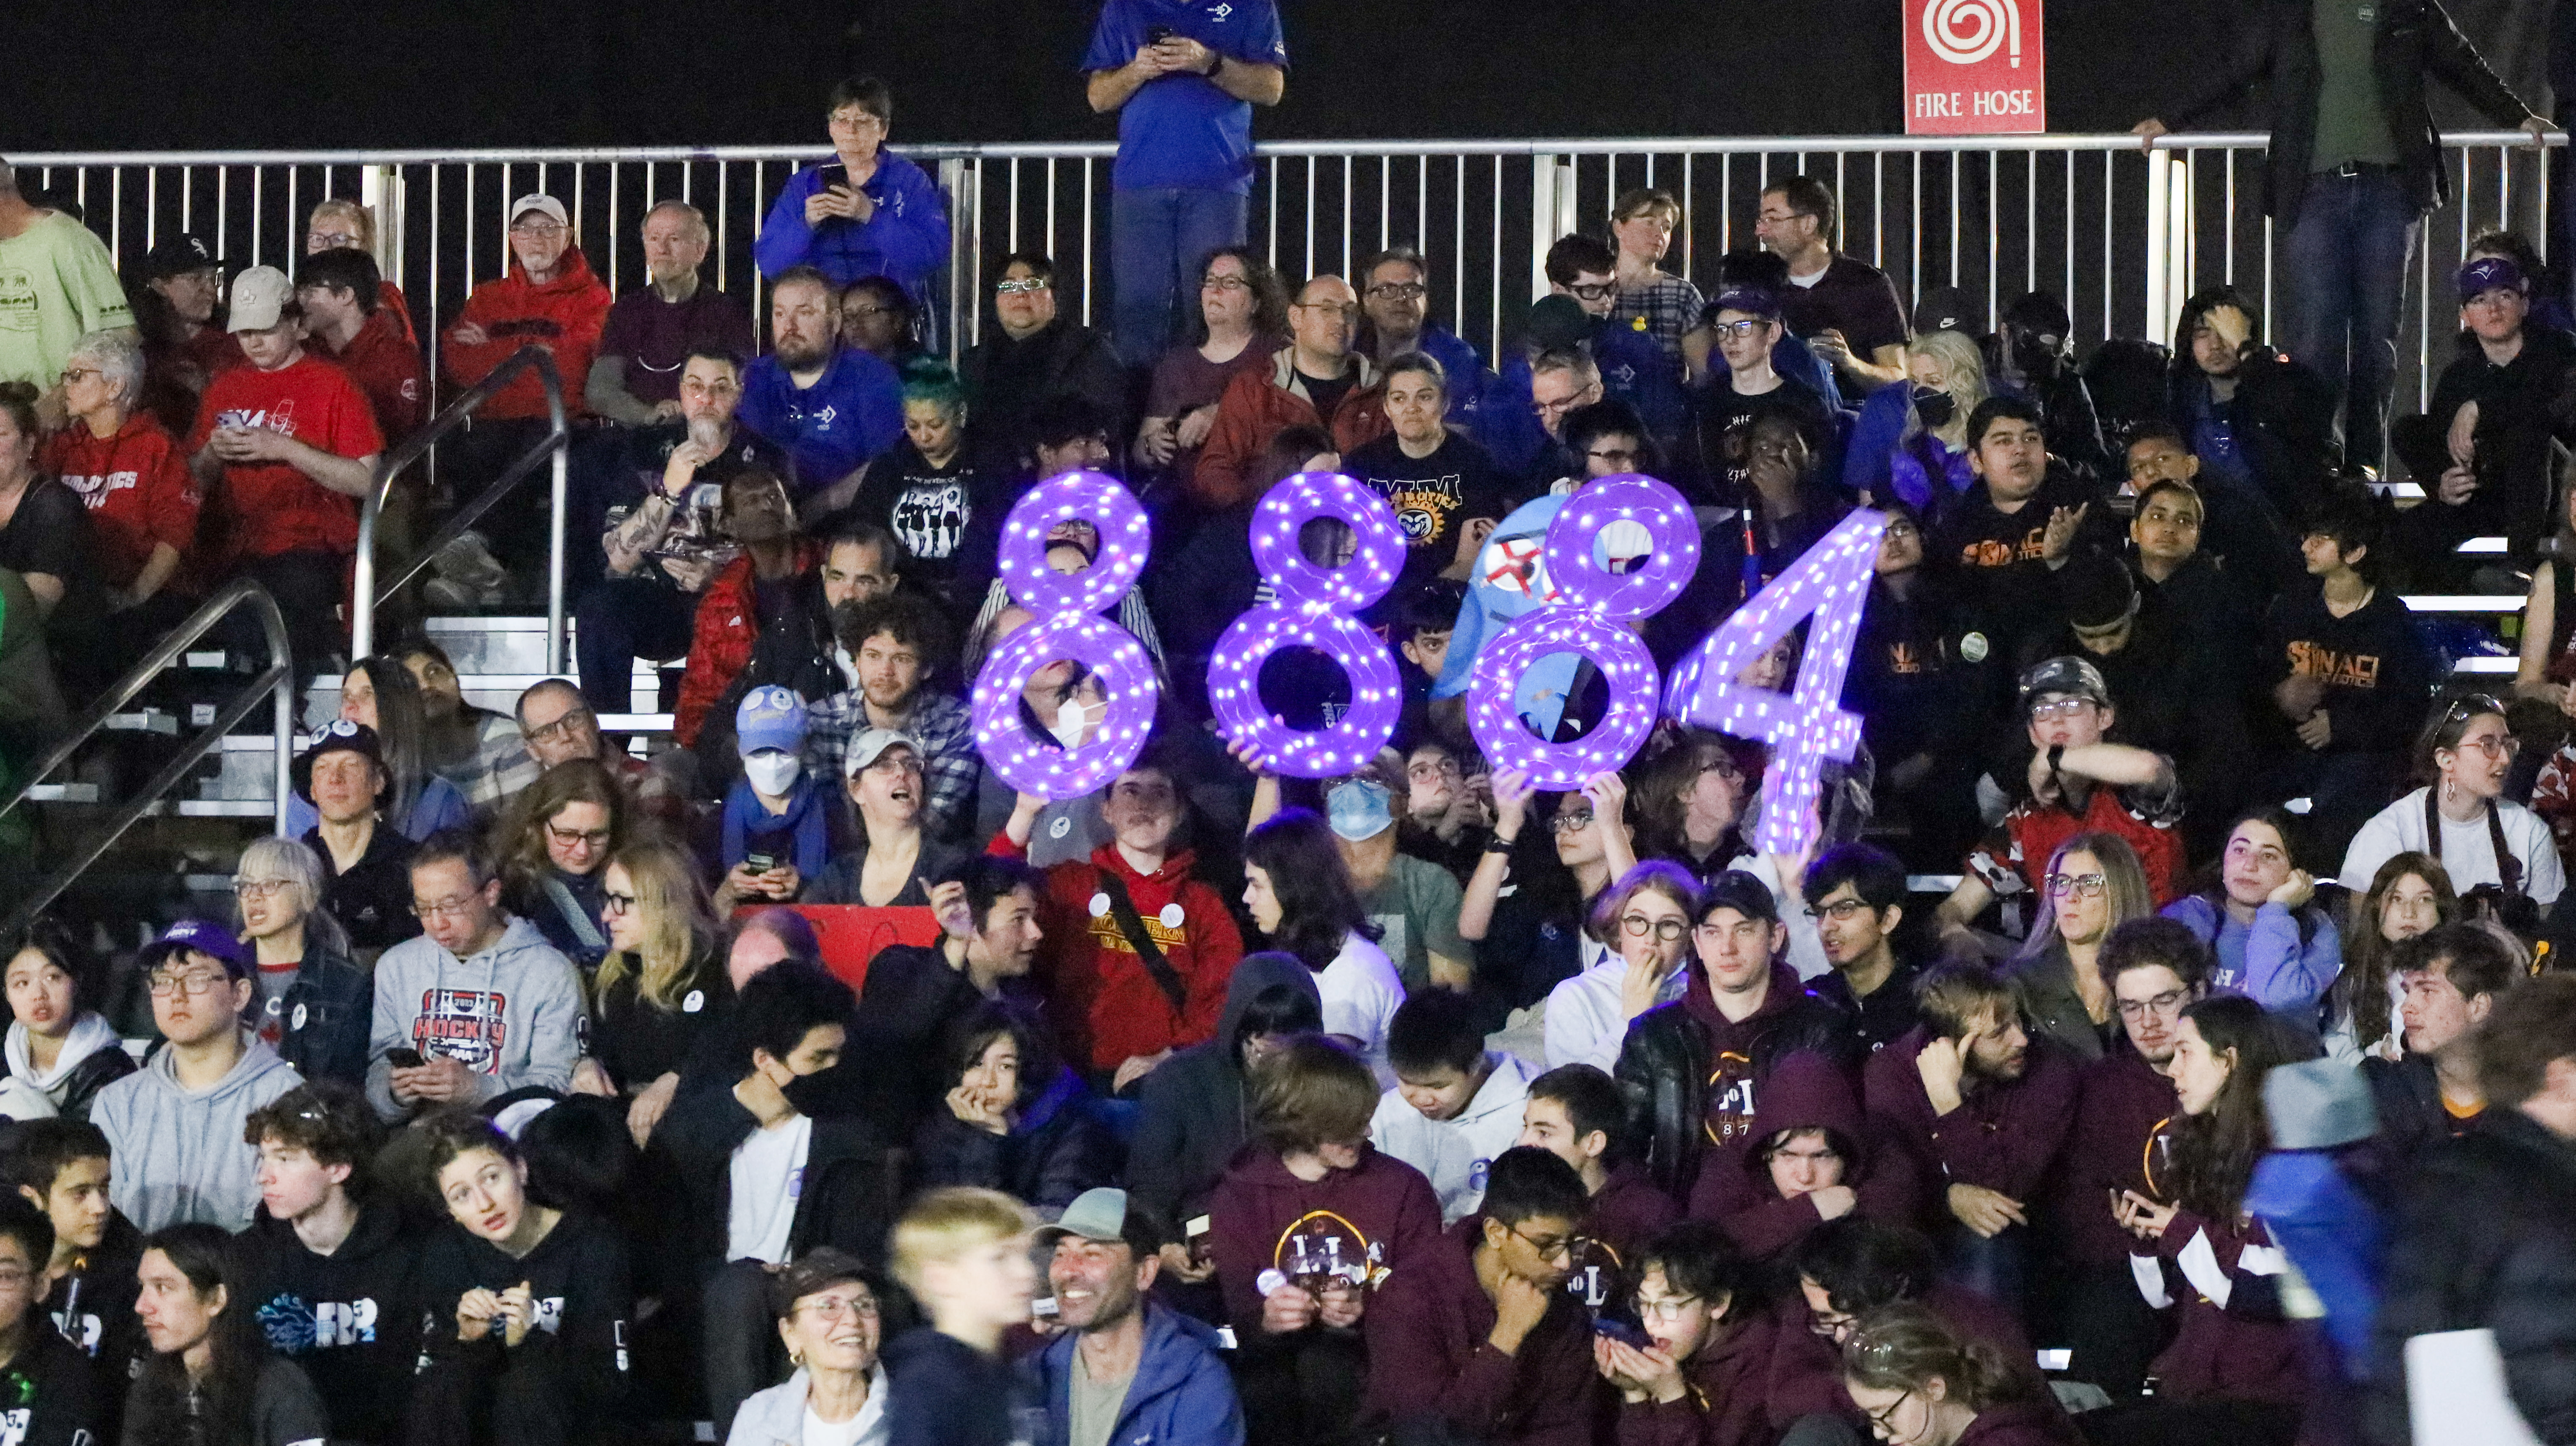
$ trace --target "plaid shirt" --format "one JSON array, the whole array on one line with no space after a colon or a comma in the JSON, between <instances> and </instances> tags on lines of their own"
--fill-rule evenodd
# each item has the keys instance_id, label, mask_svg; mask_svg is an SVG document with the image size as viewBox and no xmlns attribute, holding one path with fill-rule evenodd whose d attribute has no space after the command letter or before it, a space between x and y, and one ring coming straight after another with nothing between
<instances>
[{"instance_id":1,"label":"plaid shirt","mask_svg":"<svg viewBox=\"0 0 2576 1446\"><path fill-rule=\"evenodd\" d=\"M528 752L519 726L509 715L473 708L477 729L473 752L435 770L458 788L479 816L489 817L540 776L542 769Z\"/></svg>"},{"instance_id":2,"label":"plaid shirt","mask_svg":"<svg viewBox=\"0 0 2576 1446\"><path fill-rule=\"evenodd\" d=\"M1652 335L1678 370L1683 360L1682 336L1699 323L1704 305L1703 293L1689 280L1669 274L1645 287L1620 291L1610 318L1616 325L1631 326L1642 317L1645 331Z\"/></svg>"},{"instance_id":3,"label":"plaid shirt","mask_svg":"<svg viewBox=\"0 0 2576 1446\"><path fill-rule=\"evenodd\" d=\"M928 794L922 817L924 830L933 837L950 837L970 819L979 786L981 762L974 745L969 707L957 697L925 693L916 695L909 717L900 730L921 746ZM863 693L852 688L807 706L807 736L803 754L806 772L816 778L841 779L851 743L870 726Z\"/></svg>"}]
</instances>

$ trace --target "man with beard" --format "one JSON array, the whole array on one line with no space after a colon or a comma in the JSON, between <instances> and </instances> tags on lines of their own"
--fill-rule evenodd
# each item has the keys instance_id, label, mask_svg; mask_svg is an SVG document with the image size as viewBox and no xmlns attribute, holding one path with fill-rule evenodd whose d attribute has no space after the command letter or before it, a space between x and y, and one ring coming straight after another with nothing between
<instances>
[{"instance_id":1,"label":"man with beard","mask_svg":"<svg viewBox=\"0 0 2576 1446\"><path fill-rule=\"evenodd\" d=\"M1147 1299L1159 1272L1165 1232L1143 1207L1130 1204L1125 1190L1103 1187L1086 1191L1035 1238L1049 1253L1046 1273L1056 1306L1056 1337L1031 1362L1049 1420L1048 1441L1063 1446L1107 1446L1108 1442L1153 1440L1239 1446L1245 1437L1241 1409L1212 1328Z\"/></svg>"},{"instance_id":2,"label":"man with beard","mask_svg":"<svg viewBox=\"0 0 2576 1446\"><path fill-rule=\"evenodd\" d=\"M920 750L927 788L922 810L923 829L932 837L947 838L962 832L972 815L982 767L966 702L926 683L949 672L955 660L951 629L935 604L913 593L892 592L835 608L833 619L841 655L850 660L855 683L810 706L805 766L817 778L841 777L849 750L870 730L887 730L907 736Z\"/></svg>"},{"instance_id":3,"label":"man with beard","mask_svg":"<svg viewBox=\"0 0 2576 1446\"><path fill-rule=\"evenodd\" d=\"M598 415L632 426L647 426L685 416L679 385L687 358L701 350L751 356L758 348L749 313L741 301L702 281L700 269L710 249L711 234L703 212L685 201L663 200L644 215L640 233L649 284L623 296L610 308L585 386L585 401Z\"/></svg>"},{"instance_id":4,"label":"man with beard","mask_svg":"<svg viewBox=\"0 0 2576 1446\"><path fill-rule=\"evenodd\" d=\"M871 353L841 344L838 335L839 302L829 279L809 265L783 271L771 289L771 354L754 362L743 379L742 423L786 451L794 463L793 485L799 497L841 483L873 457L891 448L903 435L901 381L891 366Z\"/></svg>"},{"instance_id":5,"label":"man with beard","mask_svg":"<svg viewBox=\"0 0 2576 1446\"><path fill-rule=\"evenodd\" d=\"M1980 964L1948 963L1927 972L1917 989L1924 1022L1870 1059L1864 1073L1865 1107L1878 1148L1897 1150L1910 1159L1920 1180L1948 1183L1922 1222L1939 1240L1946 1237L1969 1285L2008 1305L2017 1305L2028 1248L2029 1205L2060 1154L2073 1114L2078 1077L2075 1065L2024 1029L2021 1003L2010 982Z\"/></svg>"}]
</instances>

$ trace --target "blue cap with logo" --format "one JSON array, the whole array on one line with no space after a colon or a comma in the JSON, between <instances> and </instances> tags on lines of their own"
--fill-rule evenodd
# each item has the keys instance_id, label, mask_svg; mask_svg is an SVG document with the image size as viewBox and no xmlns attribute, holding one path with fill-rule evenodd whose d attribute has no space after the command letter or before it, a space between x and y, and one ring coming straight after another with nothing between
<instances>
[{"instance_id":1,"label":"blue cap with logo","mask_svg":"<svg viewBox=\"0 0 2576 1446\"><path fill-rule=\"evenodd\" d=\"M739 705L736 717L737 748L744 757L769 748L793 753L801 750L809 728L805 704L795 692L783 686L769 685L750 690Z\"/></svg>"},{"instance_id":2,"label":"blue cap with logo","mask_svg":"<svg viewBox=\"0 0 2576 1446\"><path fill-rule=\"evenodd\" d=\"M2509 257L2490 256L2472 261L2463 266L2458 273L2458 290L2463 305L2474 300L2480 295L2490 290L2508 290L2527 294L2529 289L2528 279L2519 265Z\"/></svg>"}]
</instances>

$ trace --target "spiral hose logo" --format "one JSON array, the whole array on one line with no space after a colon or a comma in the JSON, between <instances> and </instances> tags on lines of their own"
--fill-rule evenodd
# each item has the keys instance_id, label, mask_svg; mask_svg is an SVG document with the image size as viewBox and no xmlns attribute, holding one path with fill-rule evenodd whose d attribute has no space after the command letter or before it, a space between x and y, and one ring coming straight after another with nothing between
<instances>
[{"instance_id":1,"label":"spiral hose logo","mask_svg":"<svg viewBox=\"0 0 2576 1446\"><path fill-rule=\"evenodd\" d=\"M1924 10L1923 29L1927 43L1939 58L1952 64L1969 65L1985 61L1999 49L2008 47L2011 65L2018 67L2022 51L2017 0L1929 0Z\"/></svg>"}]
</instances>

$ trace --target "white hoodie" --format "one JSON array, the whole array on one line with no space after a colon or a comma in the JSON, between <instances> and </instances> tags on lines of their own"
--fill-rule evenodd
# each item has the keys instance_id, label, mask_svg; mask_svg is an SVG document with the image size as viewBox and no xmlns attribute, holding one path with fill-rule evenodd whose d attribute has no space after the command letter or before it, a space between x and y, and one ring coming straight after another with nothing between
<instances>
[{"instance_id":1,"label":"white hoodie","mask_svg":"<svg viewBox=\"0 0 2576 1446\"><path fill-rule=\"evenodd\" d=\"M13 1022L8 1028L4 1046L0 1046L10 1078L43 1093L58 1113L68 1098L71 1076L77 1067L103 1049L123 1049L122 1040L98 1013L84 1010L77 1015L50 1072L35 1068L28 1043L30 1033L23 1024Z\"/></svg>"},{"instance_id":2,"label":"white hoodie","mask_svg":"<svg viewBox=\"0 0 2576 1446\"><path fill-rule=\"evenodd\" d=\"M1405 1100L1398 1088L1384 1092L1371 1122L1372 1144L1382 1153L1414 1166L1428 1178L1441 1204L1444 1226L1454 1223L1480 1207L1491 1160L1518 1142L1532 1071L1527 1063L1508 1053L1488 1051L1489 1075L1459 1115L1447 1121L1432 1121Z\"/></svg>"}]
</instances>

